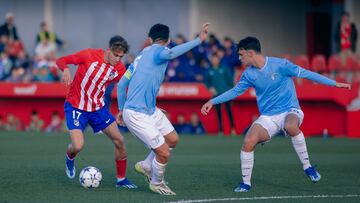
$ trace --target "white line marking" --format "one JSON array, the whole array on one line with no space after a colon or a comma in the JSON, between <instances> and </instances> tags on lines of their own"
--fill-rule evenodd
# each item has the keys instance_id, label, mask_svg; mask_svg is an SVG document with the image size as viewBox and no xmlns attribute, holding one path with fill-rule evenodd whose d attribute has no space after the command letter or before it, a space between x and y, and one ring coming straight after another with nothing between
<instances>
[{"instance_id":1,"label":"white line marking","mask_svg":"<svg viewBox=\"0 0 360 203\"><path fill-rule=\"evenodd\" d=\"M253 197L233 198L228 198L210 199L190 200L183 200L168 202L169 203L193 203L206 202L225 201L240 201L255 200L259 200L278 199L295 199L314 198L351 198L353 197L360 198L360 195L356 194L350 194L346 195L313 195L293 196L277 196Z\"/></svg>"}]
</instances>

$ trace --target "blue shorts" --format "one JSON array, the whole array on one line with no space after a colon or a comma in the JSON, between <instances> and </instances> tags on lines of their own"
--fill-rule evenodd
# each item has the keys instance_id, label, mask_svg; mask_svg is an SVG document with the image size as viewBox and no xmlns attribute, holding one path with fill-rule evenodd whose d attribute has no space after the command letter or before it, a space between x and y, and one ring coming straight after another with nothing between
<instances>
[{"instance_id":1,"label":"blue shorts","mask_svg":"<svg viewBox=\"0 0 360 203\"><path fill-rule=\"evenodd\" d=\"M84 111L73 107L70 103L66 102L65 101L64 107L65 115L68 129L70 130L77 129L84 131L88 123L92 128L95 134L96 133L104 129L114 122L116 120L106 107L104 107L101 109L97 111L91 112Z\"/></svg>"}]
</instances>

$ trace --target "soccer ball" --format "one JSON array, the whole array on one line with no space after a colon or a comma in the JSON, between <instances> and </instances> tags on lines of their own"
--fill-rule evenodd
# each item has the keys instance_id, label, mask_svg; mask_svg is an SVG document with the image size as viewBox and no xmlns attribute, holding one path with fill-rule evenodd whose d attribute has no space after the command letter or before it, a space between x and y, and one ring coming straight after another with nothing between
<instances>
[{"instance_id":1,"label":"soccer ball","mask_svg":"<svg viewBox=\"0 0 360 203\"><path fill-rule=\"evenodd\" d=\"M91 166L87 166L89 167L86 167L80 172L79 179L81 185L85 188L95 188L99 187L100 184L102 179L102 175L99 169L95 167Z\"/></svg>"}]
</instances>

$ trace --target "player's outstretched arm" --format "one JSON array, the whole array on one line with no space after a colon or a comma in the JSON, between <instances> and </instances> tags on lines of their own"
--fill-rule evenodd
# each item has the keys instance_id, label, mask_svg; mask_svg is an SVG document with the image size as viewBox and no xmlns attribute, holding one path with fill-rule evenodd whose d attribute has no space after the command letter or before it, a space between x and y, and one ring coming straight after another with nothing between
<instances>
[{"instance_id":1,"label":"player's outstretched arm","mask_svg":"<svg viewBox=\"0 0 360 203\"><path fill-rule=\"evenodd\" d=\"M195 47L199 45L207 38L208 32L209 27L210 23L204 23L202 27L198 38L195 39L186 43L176 46L171 49L164 49L164 50L160 52L159 58L162 60L170 60L175 58L189 51Z\"/></svg>"},{"instance_id":2,"label":"player's outstretched arm","mask_svg":"<svg viewBox=\"0 0 360 203\"><path fill-rule=\"evenodd\" d=\"M125 126L125 124L122 117L122 114L126 99L126 89L130 83L131 73L130 76L128 71L129 71L130 70L126 71L124 75L120 80L117 86L117 93L118 107L119 111L116 117L116 120L119 125L124 126Z\"/></svg>"},{"instance_id":3,"label":"player's outstretched arm","mask_svg":"<svg viewBox=\"0 0 360 203\"><path fill-rule=\"evenodd\" d=\"M213 102L212 104L211 100L210 100L204 104L201 109L201 113L204 115L207 115L209 111L210 111L213 106Z\"/></svg>"},{"instance_id":4,"label":"player's outstretched arm","mask_svg":"<svg viewBox=\"0 0 360 203\"><path fill-rule=\"evenodd\" d=\"M350 90L351 90L351 84L346 83L342 83L336 82L336 85L335 86L339 88L344 88Z\"/></svg>"}]
</instances>

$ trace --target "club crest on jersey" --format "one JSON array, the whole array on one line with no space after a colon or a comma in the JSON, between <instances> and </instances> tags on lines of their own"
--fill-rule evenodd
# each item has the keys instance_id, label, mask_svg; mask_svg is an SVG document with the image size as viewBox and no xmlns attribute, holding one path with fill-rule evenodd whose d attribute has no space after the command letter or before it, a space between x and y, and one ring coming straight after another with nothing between
<instances>
[{"instance_id":1,"label":"club crest on jersey","mask_svg":"<svg viewBox=\"0 0 360 203\"><path fill-rule=\"evenodd\" d=\"M80 124L79 120L78 119L74 119L74 125L78 127Z\"/></svg>"},{"instance_id":2,"label":"club crest on jersey","mask_svg":"<svg viewBox=\"0 0 360 203\"><path fill-rule=\"evenodd\" d=\"M271 80L273 80L273 81L277 79L278 75L277 73L272 73L271 76Z\"/></svg>"},{"instance_id":3,"label":"club crest on jersey","mask_svg":"<svg viewBox=\"0 0 360 203\"><path fill-rule=\"evenodd\" d=\"M112 80L115 78L115 74L117 74L115 72L111 71L109 75L109 79Z\"/></svg>"}]
</instances>

